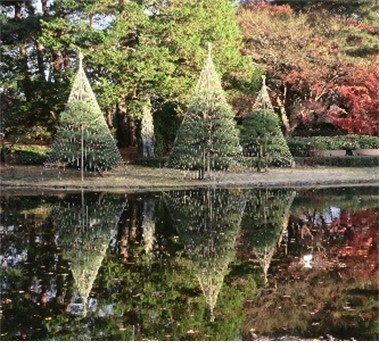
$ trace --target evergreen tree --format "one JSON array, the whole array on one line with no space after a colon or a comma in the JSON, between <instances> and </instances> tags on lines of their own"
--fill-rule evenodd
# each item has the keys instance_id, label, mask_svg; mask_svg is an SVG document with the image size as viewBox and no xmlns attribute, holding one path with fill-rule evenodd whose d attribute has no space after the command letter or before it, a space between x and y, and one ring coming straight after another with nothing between
<instances>
[{"instance_id":1,"label":"evergreen tree","mask_svg":"<svg viewBox=\"0 0 379 343\"><path fill-rule=\"evenodd\" d=\"M78 72L75 78L69 98L66 109L60 116L59 127L50 153L48 157L48 163L53 163L62 161L82 167L88 170L104 170L116 167L121 163L122 159L118 149L102 114L100 109L81 64L81 57Z\"/></svg>"},{"instance_id":2,"label":"evergreen tree","mask_svg":"<svg viewBox=\"0 0 379 343\"><path fill-rule=\"evenodd\" d=\"M243 149L243 154L245 157L245 163L249 166L255 167L260 171L271 166L280 167L292 167L294 164L294 160L288 146L284 136L281 130L278 116L274 112L265 84L265 79L263 76L263 81L262 88L253 107L252 113L242 121L242 125L240 131L240 143Z\"/></svg>"},{"instance_id":3,"label":"evergreen tree","mask_svg":"<svg viewBox=\"0 0 379 343\"><path fill-rule=\"evenodd\" d=\"M208 173L213 170L227 169L231 165L236 163L241 150L238 139L238 131L235 126L234 118L234 114L227 102L221 84L211 57L211 50L209 46L208 55L200 75L194 96L190 103L187 113L180 128L179 128L173 150L169 158L168 167L187 169L197 169L201 171L200 178L204 177L204 172Z\"/></svg>"}]
</instances>

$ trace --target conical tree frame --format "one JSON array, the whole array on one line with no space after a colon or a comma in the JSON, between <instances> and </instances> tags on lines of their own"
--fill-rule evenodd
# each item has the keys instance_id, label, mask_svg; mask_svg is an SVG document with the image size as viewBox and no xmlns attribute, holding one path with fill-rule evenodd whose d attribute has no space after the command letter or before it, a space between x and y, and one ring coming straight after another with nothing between
<instances>
[{"instance_id":1,"label":"conical tree frame","mask_svg":"<svg viewBox=\"0 0 379 343\"><path fill-rule=\"evenodd\" d=\"M241 148L239 144L239 135L234 118L234 114L231 107L228 104L212 59L211 52L211 45L209 45L208 54L201 72L194 95L190 103L185 117L179 129L175 140L173 149L169 157L167 167L191 170L199 170L199 178L204 178L206 173L216 170L228 169L231 165L238 165L241 154Z\"/></svg>"},{"instance_id":2,"label":"conical tree frame","mask_svg":"<svg viewBox=\"0 0 379 343\"><path fill-rule=\"evenodd\" d=\"M81 168L83 180L83 170L93 170L102 171L114 168L118 166L122 163L122 158L115 141L108 127L89 82L82 65L82 55L79 55L79 65L68 100L65 110L60 115L58 130L54 140L45 165L53 165L59 163L64 163Z\"/></svg>"}]
</instances>

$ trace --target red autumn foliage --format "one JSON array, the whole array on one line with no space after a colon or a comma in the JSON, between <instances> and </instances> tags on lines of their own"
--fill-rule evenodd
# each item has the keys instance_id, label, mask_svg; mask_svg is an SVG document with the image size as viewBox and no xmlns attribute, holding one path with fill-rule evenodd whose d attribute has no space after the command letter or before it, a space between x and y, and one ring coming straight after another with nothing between
<instances>
[{"instance_id":1,"label":"red autumn foliage","mask_svg":"<svg viewBox=\"0 0 379 343\"><path fill-rule=\"evenodd\" d=\"M337 127L349 133L366 134L373 135L378 134L379 130L379 71L370 66L365 66L360 68L348 68L345 75L333 88L338 97L337 103L329 109L328 114L333 124Z\"/></svg>"},{"instance_id":2,"label":"red autumn foliage","mask_svg":"<svg viewBox=\"0 0 379 343\"><path fill-rule=\"evenodd\" d=\"M378 133L378 118L379 60L372 51L370 44L375 28L355 19L348 19L331 12L315 8L307 12L295 12L287 5L279 6L264 2L251 1L242 6L238 14L238 20L244 36L246 53L251 56L254 62L266 70L267 81L274 106L279 110L287 134L291 135L298 128L316 128L331 124L340 132L374 135ZM354 57L352 51L360 56L359 60Z\"/></svg>"}]
</instances>

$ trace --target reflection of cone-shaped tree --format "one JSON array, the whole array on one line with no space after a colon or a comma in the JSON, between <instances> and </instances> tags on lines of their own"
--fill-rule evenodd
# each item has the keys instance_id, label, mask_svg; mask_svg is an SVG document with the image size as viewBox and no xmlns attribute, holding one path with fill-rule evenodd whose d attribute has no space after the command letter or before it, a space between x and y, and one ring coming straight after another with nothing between
<instances>
[{"instance_id":1,"label":"reflection of cone-shaped tree","mask_svg":"<svg viewBox=\"0 0 379 343\"><path fill-rule=\"evenodd\" d=\"M242 226L245 231L244 238L245 244L249 245L253 250L258 262L261 266L263 270L265 280L267 283L267 273L277 246L281 242L282 236L287 228L290 208L296 193L290 190L254 190L247 193L247 203Z\"/></svg>"},{"instance_id":2,"label":"reflection of cone-shaped tree","mask_svg":"<svg viewBox=\"0 0 379 343\"><path fill-rule=\"evenodd\" d=\"M198 190L191 191L174 192L167 194L165 198L171 212L181 240L198 280L211 313L211 320L213 320L213 311L226 274L228 270L228 266L234 257L235 249L235 244L239 229L245 202L239 192L226 190Z\"/></svg>"},{"instance_id":3,"label":"reflection of cone-shaped tree","mask_svg":"<svg viewBox=\"0 0 379 343\"><path fill-rule=\"evenodd\" d=\"M83 161L83 168L93 170L104 170L118 166L121 163L122 159L118 149L104 118L84 71L80 58L79 68L75 78L65 111L61 113L60 117L58 130L47 160L48 163L65 162L75 165L81 166Z\"/></svg>"},{"instance_id":4,"label":"reflection of cone-shaped tree","mask_svg":"<svg viewBox=\"0 0 379 343\"><path fill-rule=\"evenodd\" d=\"M263 83L262 88L253 107L253 112L243 120L240 135L240 142L243 149L243 154L248 165L255 167L259 170L272 166L281 167L290 167L294 165L294 160L280 127L278 116L274 112L267 90L265 83L265 78L263 78Z\"/></svg>"},{"instance_id":5,"label":"reflection of cone-shaped tree","mask_svg":"<svg viewBox=\"0 0 379 343\"><path fill-rule=\"evenodd\" d=\"M119 199L109 196L99 197L87 195L82 194L82 197L72 197L59 204L54 210L52 217L53 224L56 226L58 234L58 244L62 251L62 257L70 262L70 267L75 283L76 289L83 305L83 309L85 314L87 301L97 274L107 250L110 239L115 235L115 228L118 222L123 205Z\"/></svg>"},{"instance_id":6,"label":"reflection of cone-shaped tree","mask_svg":"<svg viewBox=\"0 0 379 343\"><path fill-rule=\"evenodd\" d=\"M194 96L190 104L185 118L181 126L178 131L173 150L169 158L168 167L199 170L205 172L227 168L234 163L241 150L239 143L238 132L235 126L233 111L227 102L218 76L212 61L210 49L199 79Z\"/></svg>"}]
</instances>

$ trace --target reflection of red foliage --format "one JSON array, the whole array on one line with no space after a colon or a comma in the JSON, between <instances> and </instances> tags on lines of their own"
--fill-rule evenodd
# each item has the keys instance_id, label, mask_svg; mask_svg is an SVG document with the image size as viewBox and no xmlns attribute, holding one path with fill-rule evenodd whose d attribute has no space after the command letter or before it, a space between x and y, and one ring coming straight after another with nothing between
<instances>
[{"instance_id":1,"label":"reflection of red foliage","mask_svg":"<svg viewBox=\"0 0 379 343\"><path fill-rule=\"evenodd\" d=\"M372 249L376 255L379 243L378 236L378 214L376 210L370 210L360 210L356 211L348 210L342 210L339 218L331 223L329 230L336 233L345 233L345 237L343 247L338 252L338 257L357 256L368 256Z\"/></svg>"}]
</instances>

